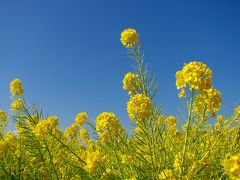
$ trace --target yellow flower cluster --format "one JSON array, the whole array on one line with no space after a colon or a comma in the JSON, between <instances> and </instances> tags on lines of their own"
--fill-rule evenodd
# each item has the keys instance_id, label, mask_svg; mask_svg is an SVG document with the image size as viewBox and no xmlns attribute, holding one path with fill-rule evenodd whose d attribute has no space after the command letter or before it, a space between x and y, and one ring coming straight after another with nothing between
<instances>
[{"instance_id":1,"label":"yellow flower cluster","mask_svg":"<svg viewBox=\"0 0 240 180\"><path fill-rule=\"evenodd\" d=\"M105 142L111 137L116 138L120 134L123 132L123 128L121 127L119 119L112 113L106 112L104 112L97 116L96 121L96 129L100 138L103 142Z\"/></svg>"},{"instance_id":2,"label":"yellow flower cluster","mask_svg":"<svg viewBox=\"0 0 240 180\"><path fill-rule=\"evenodd\" d=\"M24 90L23 90L21 81L18 79L14 79L10 84L10 94L11 92L12 96L16 96L17 97L23 94L24 92Z\"/></svg>"},{"instance_id":3,"label":"yellow flower cluster","mask_svg":"<svg viewBox=\"0 0 240 180\"><path fill-rule=\"evenodd\" d=\"M168 116L165 120L165 124L169 127L174 126L176 126L176 118L173 116Z\"/></svg>"},{"instance_id":4,"label":"yellow flower cluster","mask_svg":"<svg viewBox=\"0 0 240 180\"><path fill-rule=\"evenodd\" d=\"M137 85L141 84L140 83L139 79L138 78L138 74L135 74L130 72L126 74L125 74L124 78L122 82L123 82L123 88L124 90L128 90L130 95L134 94L134 93L136 90Z\"/></svg>"},{"instance_id":5,"label":"yellow flower cluster","mask_svg":"<svg viewBox=\"0 0 240 180\"><path fill-rule=\"evenodd\" d=\"M16 142L16 138L17 139L15 135L9 132L5 135L4 139L2 136L3 139L0 140L0 159L5 157L7 154L8 151L9 153L9 149L13 147L11 146L14 146Z\"/></svg>"},{"instance_id":6,"label":"yellow flower cluster","mask_svg":"<svg viewBox=\"0 0 240 180\"><path fill-rule=\"evenodd\" d=\"M86 112L82 112L78 114L75 118L76 124L80 127L82 127L87 119L88 119L87 113Z\"/></svg>"},{"instance_id":7,"label":"yellow flower cluster","mask_svg":"<svg viewBox=\"0 0 240 180\"><path fill-rule=\"evenodd\" d=\"M86 142L89 140L89 135L87 130L85 129L80 129L79 134L82 139Z\"/></svg>"},{"instance_id":8,"label":"yellow flower cluster","mask_svg":"<svg viewBox=\"0 0 240 180\"><path fill-rule=\"evenodd\" d=\"M127 104L127 108L128 114L130 118L130 119L135 120L146 120L150 118L151 116L151 112L153 105L151 100L148 96L141 94L137 94L133 96L132 96Z\"/></svg>"},{"instance_id":9,"label":"yellow flower cluster","mask_svg":"<svg viewBox=\"0 0 240 180\"><path fill-rule=\"evenodd\" d=\"M128 28L130 29L126 29L121 33L121 37L120 39L121 43L127 48L131 48L134 47L135 42L136 43L139 43L138 36L138 34L137 34L135 29Z\"/></svg>"},{"instance_id":10,"label":"yellow flower cluster","mask_svg":"<svg viewBox=\"0 0 240 180\"><path fill-rule=\"evenodd\" d=\"M217 90L212 87L212 72L210 68L207 68L206 64L199 62L194 61L187 64L185 64L182 70L176 72L176 85L178 89L182 89L178 95L180 98L185 97L186 97L185 88L188 85L191 90L198 90L194 104L194 110L199 114L204 113L204 115L209 112L211 113L211 117L215 117L215 112L219 111L222 101L221 96L220 98L221 93Z\"/></svg>"},{"instance_id":11,"label":"yellow flower cluster","mask_svg":"<svg viewBox=\"0 0 240 180\"><path fill-rule=\"evenodd\" d=\"M49 133L55 128L58 126L58 118L54 116L53 117L49 117L49 118L45 120L41 120L36 126L33 131L33 132L37 138L38 137L40 139L42 138Z\"/></svg>"},{"instance_id":12,"label":"yellow flower cluster","mask_svg":"<svg viewBox=\"0 0 240 180\"><path fill-rule=\"evenodd\" d=\"M181 71L177 71L176 74L176 85L178 89L183 88L185 88L187 84L188 84L190 88L195 89L208 89L212 86L211 85L212 72L210 68L207 68L206 64L199 62L194 61L187 64L185 64L185 65Z\"/></svg>"},{"instance_id":13,"label":"yellow flower cluster","mask_svg":"<svg viewBox=\"0 0 240 180\"><path fill-rule=\"evenodd\" d=\"M220 96L221 93L217 90L212 88L206 90L202 90L196 97L195 104L194 103L194 108L197 113L203 113L210 112L212 117L215 117L215 113L219 110L221 106L222 100Z\"/></svg>"},{"instance_id":14,"label":"yellow flower cluster","mask_svg":"<svg viewBox=\"0 0 240 180\"><path fill-rule=\"evenodd\" d=\"M240 115L240 106L237 106L234 111L235 116L236 115Z\"/></svg>"},{"instance_id":15,"label":"yellow flower cluster","mask_svg":"<svg viewBox=\"0 0 240 180\"><path fill-rule=\"evenodd\" d=\"M224 168L229 176L230 176L231 179L240 179L240 154L237 154L233 156L228 159L223 160L222 164L224 167Z\"/></svg>"},{"instance_id":16,"label":"yellow flower cluster","mask_svg":"<svg viewBox=\"0 0 240 180\"><path fill-rule=\"evenodd\" d=\"M78 130L78 125L75 123L71 125L72 126L67 127L64 133L64 136L67 137L72 137L76 135Z\"/></svg>"},{"instance_id":17,"label":"yellow flower cluster","mask_svg":"<svg viewBox=\"0 0 240 180\"><path fill-rule=\"evenodd\" d=\"M24 104L24 102L23 98L20 98L16 99L16 100L12 102L11 107L12 110L14 111L18 111L23 108Z\"/></svg>"},{"instance_id":18,"label":"yellow flower cluster","mask_svg":"<svg viewBox=\"0 0 240 180\"><path fill-rule=\"evenodd\" d=\"M184 89L181 89L178 95L180 98L185 97L186 97L186 94Z\"/></svg>"},{"instance_id":19,"label":"yellow flower cluster","mask_svg":"<svg viewBox=\"0 0 240 180\"><path fill-rule=\"evenodd\" d=\"M11 81L10 86L10 92L12 96L10 97L14 98L14 100L11 105L12 112L13 111L18 111L23 108L24 104L24 101L22 97L21 96L24 92L24 90L23 90L21 81L18 79L13 79L15 80Z\"/></svg>"},{"instance_id":20,"label":"yellow flower cluster","mask_svg":"<svg viewBox=\"0 0 240 180\"><path fill-rule=\"evenodd\" d=\"M101 157L100 156L100 151L98 150L89 150L91 151L87 151L86 157L86 161L85 170L86 170L91 173L95 174L97 171L97 166L100 161Z\"/></svg>"}]
</instances>

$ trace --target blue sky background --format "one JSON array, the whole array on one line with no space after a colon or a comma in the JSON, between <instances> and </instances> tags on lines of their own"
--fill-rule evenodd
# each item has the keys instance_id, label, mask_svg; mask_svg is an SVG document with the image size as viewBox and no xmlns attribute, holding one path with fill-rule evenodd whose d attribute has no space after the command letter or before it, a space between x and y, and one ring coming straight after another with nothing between
<instances>
[{"instance_id":1,"label":"blue sky background","mask_svg":"<svg viewBox=\"0 0 240 180\"><path fill-rule=\"evenodd\" d=\"M239 81L240 53L240 5L239 1L218 0L214 1L203 0L199 1L187 0L178 1L174 0L138 1L112 1L74 0L70 1L54 0L29 1L24 0L18 1L0 0L0 108L8 110L10 106L9 84L12 79L17 78L21 79L25 90L25 97L28 102L34 102L43 108L45 114L59 116L61 127L64 128L74 122L74 118L78 112L86 111L92 120L99 114L104 111L114 112L121 120L124 127L129 129L131 123L126 113L127 92L122 90L122 79L125 73L132 70L132 61L127 58L126 50L120 43L119 39L121 31L129 27L137 29L145 51L145 61L153 72L156 73L159 86L159 94L156 101L163 106L163 110L169 115L178 115L180 103L177 95L178 91L175 86L175 72L183 67L184 63L194 60L202 61L212 68L214 86L222 92L223 101L222 112L232 113L233 107L240 103L240 85Z\"/></svg>"}]
</instances>

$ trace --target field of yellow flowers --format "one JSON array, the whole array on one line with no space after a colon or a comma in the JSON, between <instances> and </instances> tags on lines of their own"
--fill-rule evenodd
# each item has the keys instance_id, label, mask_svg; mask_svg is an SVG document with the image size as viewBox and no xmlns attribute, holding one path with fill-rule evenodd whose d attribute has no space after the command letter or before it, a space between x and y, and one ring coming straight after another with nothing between
<instances>
[{"instance_id":1,"label":"field of yellow flowers","mask_svg":"<svg viewBox=\"0 0 240 180\"><path fill-rule=\"evenodd\" d=\"M178 120L173 116L165 116L161 111L160 106L153 102L157 89L155 79L148 71L143 61L142 47L136 29L126 29L121 34L121 42L126 48L130 58L134 59L137 68L126 74L123 80L123 89L128 91L129 99L126 109L130 118L134 124L134 129L129 133L124 130L119 119L111 112L103 112L96 117L95 122L90 121L86 112L81 112L77 115L73 124L64 131L58 128L58 117L52 116L44 117L41 111L34 105L28 105L23 96L24 90L19 79L13 80L10 84L10 89L12 101L10 114L0 109L0 179L114 179L134 180L141 179L164 179L168 180L183 179L240 179L240 105L235 108L231 116L217 115L222 102L221 93L212 86L212 70L204 63L195 61L184 64L183 68L176 72L176 87L179 91L179 97L185 104L183 108L186 112L185 119ZM6 132L7 126L10 120L15 122L16 132ZM209 123L208 118L215 118L215 123Z\"/></svg>"}]
</instances>

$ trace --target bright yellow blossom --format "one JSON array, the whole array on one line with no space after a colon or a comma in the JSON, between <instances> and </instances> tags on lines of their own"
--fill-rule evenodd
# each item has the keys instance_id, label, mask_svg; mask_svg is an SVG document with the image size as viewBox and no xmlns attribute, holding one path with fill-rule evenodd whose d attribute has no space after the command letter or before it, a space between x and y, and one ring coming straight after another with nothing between
<instances>
[{"instance_id":1,"label":"bright yellow blossom","mask_svg":"<svg viewBox=\"0 0 240 180\"><path fill-rule=\"evenodd\" d=\"M187 97L186 96L186 94L184 89L181 89L180 93L178 94L179 98Z\"/></svg>"},{"instance_id":2,"label":"bright yellow blossom","mask_svg":"<svg viewBox=\"0 0 240 180\"><path fill-rule=\"evenodd\" d=\"M168 116L165 120L165 124L168 126L176 126L176 118L173 116Z\"/></svg>"},{"instance_id":3,"label":"bright yellow blossom","mask_svg":"<svg viewBox=\"0 0 240 180\"><path fill-rule=\"evenodd\" d=\"M72 137L76 135L77 135L78 127L79 126L75 123L71 125L72 126L67 127L64 133L64 136L67 137Z\"/></svg>"},{"instance_id":4,"label":"bright yellow blossom","mask_svg":"<svg viewBox=\"0 0 240 180\"><path fill-rule=\"evenodd\" d=\"M137 94L133 96L132 96L127 104L127 108L128 114L130 118L130 119L135 120L146 120L150 118L151 116L151 112L153 105L150 98L148 96L141 94Z\"/></svg>"},{"instance_id":5,"label":"bright yellow blossom","mask_svg":"<svg viewBox=\"0 0 240 180\"><path fill-rule=\"evenodd\" d=\"M184 73L181 71L177 71L176 74L176 85L178 89L181 88L185 88L186 86L186 81L184 79Z\"/></svg>"},{"instance_id":6,"label":"bright yellow blossom","mask_svg":"<svg viewBox=\"0 0 240 180\"><path fill-rule=\"evenodd\" d=\"M126 74L125 74L124 78L122 82L123 82L123 88L124 90L128 90L130 95L131 95L135 92L137 88L135 87L140 83L138 78L138 74L134 74L130 72Z\"/></svg>"},{"instance_id":7,"label":"bright yellow blossom","mask_svg":"<svg viewBox=\"0 0 240 180\"><path fill-rule=\"evenodd\" d=\"M46 120L41 120L36 126L33 131L33 133L34 133L36 137L41 138L42 138L53 130L58 124L58 118L54 116L52 117L50 117Z\"/></svg>"},{"instance_id":8,"label":"bright yellow blossom","mask_svg":"<svg viewBox=\"0 0 240 180\"><path fill-rule=\"evenodd\" d=\"M128 28L130 29L126 29L121 33L121 37L120 39L122 44L127 48L131 48L133 47L135 43L139 43L138 36L138 34L137 34L135 29L134 29Z\"/></svg>"},{"instance_id":9,"label":"bright yellow blossom","mask_svg":"<svg viewBox=\"0 0 240 180\"><path fill-rule=\"evenodd\" d=\"M184 89L188 84L191 89L203 90L210 89L212 85L212 81L211 80L212 76L212 72L210 68L207 68L206 64L205 64L201 62L194 61L187 64L185 64L182 70L176 72L176 85L178 89L182 89ZM179 94L179 97L185 97L185 92L182 90L181 91Z\"/></svg>"},{"instance_id":10,"label":"bright yellow blossom","mask_svg":"<svg viewBox=\"0 0 240 180\"><path fill-rule=\"evenodd\" d=\"M215 116L215 113L219 110L221 106L222 100L220 96L221 92L215 89L211 88L207 90L203 90L196 96L195 105L194 103L194 108L197 113L201 113L210 112L211 114L211 116Z\"/></svg>"},{"instance_id":11,"label":"bright yellow blossom","mask_svg":"<svg viewBox=\"0 0 240 180\"><path fill-rule=\"evenodd\" d=\"M86 112L82 112L78 114L75 118L76 124L81 127L82 125L83 127L83 125L88 118L87 113Z\"/></svg>"},{"instance_id":12,"label":"bright yellow blossom","mask_svg":"<svg viewBox=\"0 0 240 180\"><path fill-rule=\"evenodd\" d=\"M96 129L101 140L104 142L110 137L115 138L121 133L123 132L123 128L121 127L119 119L112 113L106 112L104 112L97 116L96 121Z\"/></svg>"},{"instance_id":13,"label":"bright yellow blossom","mask_svg":"<svg viewBox=\"0 0 240 180\"><path fill-rule=\"evenodd\" d=\"M82 129L79 131L80 137L85 141L83 142L87 142L89 139L89 135L87 130L86 129Z\"/></svg>"},{"instance_id":14,"label":"bright yellow blossom","mask_svg":"<svg viewBox=\"0 0 240 180\"><path fill-rule=\"evenodd\" d=\"M94 150L96 151L89 150L91 151L87 151L86 158L85 162L86 160L85 170L86 170L91 173L94 174L97 172L97 166L100 161L101 157L100 159L100 151L98 150Z\"/></svg>"},{"instance_id":15,"label":"bright yellow blossom","mask_svg":"<svg viewBox=\"0 0 240 180\"><path fill-rule=\"evenodd\" d=\"M230 159L227 159L223 160L222 164L224 167L224 168L229 176L230 176L231 179L240 179L240 154L237 154L232 156L231 155Z\"/></svg>"},{"instance_id":16,"label":"bright yellow blossom","mask_svg":"<svg viewBox=\"0 0 240 180\"><path fill-rule=\"evenodd\" d=\"M234 111L235 116L236 115L240 115L240 106L237 106Z\"/></svg>"},{"instance_id":17,"label":"bright yellow blossom","mask_svg":"<svg viewBox=\"0 0 240 180\"><path fill-rule=\"evenodd\" d=\"M18 111L23 108L24 104L23 98L18 98L20 99L16 99L16 100L12 102L11 107L13 111Z\"/></svg>"},{"instance_id":18,"label":"bright yellow blossom","mask_svg":"<svg viewBox=\"0 0 240 180\"><path fill-rule=\"evenodd\" d=\"M10 94L11 92L12 96L16 96L17 97L23 94L24 92L24 90L23 90L21 81L18 79L13 79L15 80L11 81L10 86Z\"/></svg>"}]
</instances>

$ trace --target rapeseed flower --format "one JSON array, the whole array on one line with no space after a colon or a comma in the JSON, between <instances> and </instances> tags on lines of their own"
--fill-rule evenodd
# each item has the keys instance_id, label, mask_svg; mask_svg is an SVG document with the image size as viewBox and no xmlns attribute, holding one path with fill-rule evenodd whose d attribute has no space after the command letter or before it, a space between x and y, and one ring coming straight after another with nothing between
<instances>
[{"instance_id":1,"label":"rapeseed flower","mask_svg":"<svg viewBox=\"0 0 240 180\"><path fill-rule=\"evenodd\" d=\"M110 137L116 137L123 132L123 128L121 127L119 119L112 113L108 112L104 112L102 113L96 117L96 131L97 131L100 138L103 142L108 141L106 140Z\"/></svg>"},{"instance_id":2,"label":"rapeseed flower","mask_svg":"<svg viewBox=\"0 0 240 180\"><path fill-rule=\"evenodd\" d=\"M240 179L240 154L237 154L232 156L228 159L223 160L222 164L227 173L230 177L232 179Z\"/></svg>"},{"instance_id":3,"label":"rapeseed flower","mask_svg":"<svg viewBox=\"0 0 240 180\"><path fill-rule=\"evenodd\" d=\"M85 129L80 129L79 133L80 137L85 141L83 142L87 142L89 139L89 134L87 130Z\"/></svg>"},{"instance_id":4,"label":"rapeseed flower","mask_svg":"<svg viewBox=\"0 0 240 180\"><path fill-rule=\"evenodd\" d=\"M215 117L215 113L218 112L221 106L222 100L220 96L221 92L215 89L211 88L209 89L200 91L200 92L196 97L194 108L197 113L202 113L209 112L211 113L211 117Z\"/></svg>"},{"instance_id":5,"label":"rapeseed flower","mask_svg":"<svg viewBox=\"0 0 240 180\"><path fill-rule=\"evenodd\" d=\"M15 80L11 81L10 86L10 94L11 92L12 96L16 96L17 97L23 94L24 92L24 90L23 90L21 81L18 79L13 79Z\"/></svg>"},{"instance_id":6,"label":"rapeseed flower","mask_svg":"<svg viewBox=\"0 0 240 180\"><path fill-rule=\"evenodd\" d=\"M210 89L212 85L211 77L212 79L212 72L210 68L207 68L206 64L205 64L201 62L194 61L187 64L185 64L182 70L176 72L176 85L178 89L184 89L188 84L191 90L192 89L201 90ZM179 97L185 97L185 95L184 91L181 90L180 94L179 92Z\"/></svg>"},{"instance_id":7,"label":"rapeseed flower","mask_svg":"<svg viewBox=\"0 0 240 180\"><path fill-rule=\"evenodd\" d=\"M101 160L100 152L97 148L97 150L91 150L89 151L88 149L86 156L86 161L85 159L86 164L85 166L85 170L93 174L96 174L97 170L97 166L99 162L100 164Z\"/></svg>"},{"instance_id":8,"label":"rapeseed flower","mask_svg":"<svg viewBox=\"0 0 240 180\"><path fill-rule=\"evenodd\" d=\"M67 137L72 137L77 135L78 127L79 126L75 123L71 125L72 126L67 127L64 133L64 136Z\"/></svg>"},{"instance_id":9,"label":"rapeseed flower","mask_svg":"<svg viewBox=\"0 0 240 180\"><path fill-rule=\"evenodd\" d=\"M137 94L133 96L132 96L128 102L127 104L127 108L128 114L130 118L130 119L135 120L146 120L150 118L151 116L151 112L153 105L151 99L147 96L143 94Z\"/></svg>"},{"instance_id":10,"label":"rapeseed flower","mask_svg":"<svg viewBox=\"0 0 240 180\"><path fill-rule=\"evenodd\" d=\"M58 126L58 118L54 116L52 117L47 118L49 119L39 121L39 122L34 129L33 132L35 135L37 137L41 139L42 138L49 133L52 132L53 129L56 128L57 124Z\"/></svg>"},{"instance_id":11,"label":"rapeseed flower","mask_svg":"<svg viewBox=\"0 0 240 180\"><path fill-rule=\"evenodd\" d=\"M135 43L139 43L138 34L137 34L135 29L129 28L127 29L125 29L121 34L121 39L120 37L121 42L126 48L130 48L134 47L134 46Z\"/></svg>"},{"instance_id":12,"label":"rapeseed flower","mask_svg":"<svg viewBox=\"0 0 240 180\"><path fill-rule=\"evenodd\" d=\"M176 126L176 118L173 116L168 116L165 120L165 124L170 127L171 125L172 127Z\"/></svg>"},{"instance_id":13,"label":"rapeseed flower","mask_svg":"<svg viewBox=\"0 0 240 180\"><path fill-rule=\"evenodd\" d=\"M19 99L14 100L11 105L11 109L14 111L18 111L23 108L24 104L24 102L23 98L19 98Z\"/></svg>"},{"instance_id":14,"label":"rapeseed flower","mask_svg":"<svg viewBox=\"0 0 240 180\"><path fill-rule=\"evenodd\" d=\"M82 126L83 126L85 122L88 118L87 113L86 112L82 112L78 114L75 118L76 124L81 127Z\"/></svg>"},{"instance_id":15,"label":"rapeseed flower","mask_svg":"<svg viewBox=\"0 0 240 180\"><path fill-rule=\"evenodd\" d=\"M237 106L234 111L235 116L236 115L240 115L240 106Z\"/></svg>"},{"instance_id":16,"label":"rapeseed flower","mask_svg":"<svg viewBox=\"0 0 240 180\"><path fill-rule=\"evenodd\" d=\"M140 82L138 78L138 74L134 74L130 72L126 74L125 74L124 78L122 82L123 82L123 88L124 90L128 90L130 95L134 94L134 93L136 90L137 89L136 86L139 85Z\"/></svg>"}]
</instances>

